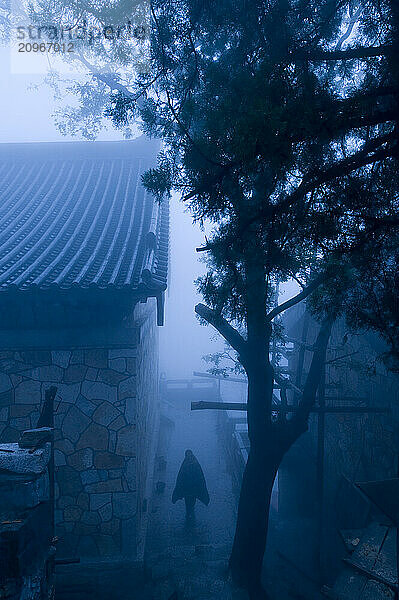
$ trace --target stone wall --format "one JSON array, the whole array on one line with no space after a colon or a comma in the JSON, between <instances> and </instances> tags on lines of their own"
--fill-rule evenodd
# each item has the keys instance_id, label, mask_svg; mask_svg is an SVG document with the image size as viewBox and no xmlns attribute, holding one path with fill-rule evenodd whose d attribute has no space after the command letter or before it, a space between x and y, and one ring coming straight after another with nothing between
<instances>
[{"instance_id":1,"label":"stone wall","mask_svg":"<svg viewBox=\"0 0 399 600\"><path fill-rule=\"evenodd\" d=\"M104 348L0 352L0 440L17 441L20 431L36 425L44 392L51 384L57 386L58 392L55 403L56 517L59 555L88 557L123 556L135 561L142 552L142 515L145 502L147 476L150 469L150 444L156 423L158 378L156 333L154 306L138 306L134 314L139 326L139 342L136 348Z\"/></svg>"}]
</instances>

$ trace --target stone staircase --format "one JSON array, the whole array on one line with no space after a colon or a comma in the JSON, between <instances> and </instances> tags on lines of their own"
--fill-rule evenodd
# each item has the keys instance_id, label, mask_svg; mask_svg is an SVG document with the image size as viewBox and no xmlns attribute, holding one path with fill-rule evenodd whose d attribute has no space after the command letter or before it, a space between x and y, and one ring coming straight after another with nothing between
<instances>
[{"instance_id":1,"label":"stone staircase","mask_svg":"<svg viewBox=\"0 0 399 600\"><path fill-rule=\"evenodd\" d=\"M247 595L241 591L237 590L232 586L227 570L227 560L229 549L222 546L181 546L169 548L157 556L151 557L150 580L145 587L141 600L168 600L175 594L174 600L247 600Z\"/></svg>"}]
</instances>

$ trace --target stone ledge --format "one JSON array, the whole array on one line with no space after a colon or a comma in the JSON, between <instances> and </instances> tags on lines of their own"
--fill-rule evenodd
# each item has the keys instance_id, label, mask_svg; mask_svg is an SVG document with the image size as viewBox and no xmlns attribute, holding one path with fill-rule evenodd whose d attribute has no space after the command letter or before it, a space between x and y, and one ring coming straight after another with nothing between
<instances>
[{"instance_id":1,"label":"stone ledge","mask_svg":"<svg viewBox=\"0 0 399 600\"><path fill-rule=\"evenodd\" d=\"M18 443L10 443L8 444L0 444L0 475L2 474L3 478L11 475L40 475L45 471L49 462L51 453L51 446L49 442L42 448L38 449L31 453L27 449L23 449L19 447Z\"/></svg>"}]
</instances>

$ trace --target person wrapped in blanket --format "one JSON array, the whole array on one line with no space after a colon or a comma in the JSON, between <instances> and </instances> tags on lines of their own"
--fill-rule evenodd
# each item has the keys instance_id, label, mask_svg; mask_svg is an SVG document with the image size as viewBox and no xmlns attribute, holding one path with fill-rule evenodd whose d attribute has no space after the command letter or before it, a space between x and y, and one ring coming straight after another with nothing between
<instances>
[{"instance_id":1,"label":"person wrapped in blanket","mask_svg":"<svg viewBox=\"0 0 399 600\"><path fill-rule=\"evenodd\" d=\"M185 457L180 467L172 497L173 504L179 500L184 498L185 502L187 518L192 517L194 513L194 509L197 499L207 506L210 500L203 471L197 459L189 448L185 453Z\"/></svg>"}]
</instances>

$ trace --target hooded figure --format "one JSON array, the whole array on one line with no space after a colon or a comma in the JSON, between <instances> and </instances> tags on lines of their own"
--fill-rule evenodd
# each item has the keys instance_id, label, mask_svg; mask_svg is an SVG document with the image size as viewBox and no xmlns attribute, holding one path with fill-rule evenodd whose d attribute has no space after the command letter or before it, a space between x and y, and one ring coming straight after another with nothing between
<instances>
[{"instance_id":1,"label":"hooded figure","mask_svg":"<svg viewBox=\"0 0 399 600\"><path fill-rule=\"evenodd\" d=\"M192 515L197 498L207 506L209 503L209 496L204 475L201 466L191 450L186 450L185 454L185 458L181 466L178 474L174 491L172 497L173 504L178 500L184 498L185 500L187 517Z\"/></svg>"}]
</instances>

